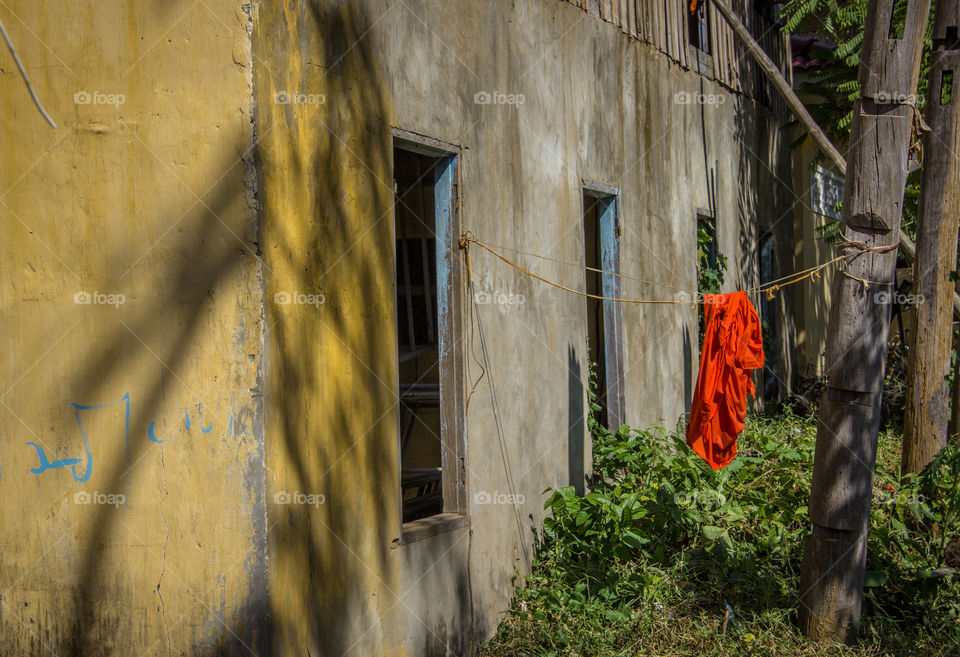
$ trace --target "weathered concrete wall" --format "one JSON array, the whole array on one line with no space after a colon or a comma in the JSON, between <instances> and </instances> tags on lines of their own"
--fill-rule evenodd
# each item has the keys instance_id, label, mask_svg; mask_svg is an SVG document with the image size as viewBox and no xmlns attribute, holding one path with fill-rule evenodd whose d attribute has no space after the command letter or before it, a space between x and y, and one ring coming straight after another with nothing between
<instances>
[{"instance_id":1,"label":"weathered concrete wall","mask_svg":"<svg viewBox=\"0 0 960 657\"><path fill-rule=\"evenodd\" d=\"M718 218L721 249L730 259L727 289L755 284L758 219L790 254L790 162L777 119L721 87L676 67L654 52L565 3L360 2L260 8L254 40L264 189L266 297L293 292L325 294L323 306L270 307L267 431L271 489L324 493L327 504L313 508L272 508L271 590L279 653L290 654L307 645L317 654L442 654L459 646L458 632L491 633L512 592L511 575L530 564L530 522L542 519L542 489L570 484L571 459L588 452L582 421L587 364L584 299L546 287L474 248L472 260L475 290L525 299L523 303L479 305L471 347L487 351L486 374L471 399L467 421L468 493L524 499L518 506L473 503L468 528L390 550L399 535L391 255L390 130L398 128L459 146L460 220L482 241L571 263L583 262L581 179L621 188L623 268L626 296L667 299L695 288L696 210L711 209ZM692 393L698 355L694 309L682 306L629 306L625 312L628 421L675 423ZM520 262L551 279L582 289L583 272L561 263L520 256ZM523 104L476 104L480 92L523 95ZM299 94L307 104L276 104L276 93ZM706 104L684 103L679 91L707 94ZM470 362L468 389L481 370Z\"/></svg>"},{"instance_id":2,"label":"weathered concrete wall","mask_svg":"<svg viewBox=\"0 0 960 657\"><path fill-rule=\"evenodd\" d=\"M466 2L344 2L72 3L54 12L20 1L0 13L59 129L45 128L12 65L1 73L4 147L0 212L4 219L2 413L8 437L1 464L0 654L431 655L464 653L472 639L492 632L513 591L511 577L530 565L531 526L542 519L542 489L566 485L590 460L583 419L587 362L584 300L525 277L476 248L472 256L475 291L511 295L523 303L471 305L466 288L466 389L480 374L472 352L486 362L466 418L469 526L398 547L400 524L392 249L391 128L403 129L459 146L459 214L464 228L549 279L583 289L582 179L620 187L624 296L671 300L695 288L696 210L716 214L721 251L729 257L728 290L756 283L756 239L762 230L789 231L789 156L771 115L567 3L550 0ZM627 421L673 424L688 405L698 361L696 314L689 305L626 306L624 313ZM122 305L73 303L79 291L124 295ZM73 502L80 492L124 495L119 507ZM112 105L73 103L76 92L124 95ZM522 104L477 104L481 92L522 95ZM41 445L50 467L39 473L38 451L26 442Z\"/></svg>"},{"instance_id":3,"label":"weathered concrete wall","mask_svg":"<svg viewBox=\"0 0 960 657\"><path fill-rule=\"evenodd\" d=\"M263 644L266 562L263 450L258 393L261 346L258 258L247 228L255 223L250 153L252 137L248 19L237 3L80 1L56 5L18 0L4 5L0 13L39 94L59 126L51 130L37 113L7 51L3 53L0 97L3 162L0 180L2 315L2 421L5 445L0 460L0 655L230 654Z\"/></svg>"}]
</instances>

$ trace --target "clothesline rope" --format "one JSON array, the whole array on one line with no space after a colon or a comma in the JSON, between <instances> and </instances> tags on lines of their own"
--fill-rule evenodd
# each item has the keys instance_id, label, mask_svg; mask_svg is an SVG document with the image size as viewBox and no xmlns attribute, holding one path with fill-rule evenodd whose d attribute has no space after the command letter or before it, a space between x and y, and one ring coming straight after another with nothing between
<instances>
[{"instance_id":1,"label":"clothesline rope","mask_svg":"<svg viewBox=\"0 0 960 657\"><path fill-rule=\"evenodd\" d=\"M688 299L639 299L606 297L574 289L556 282L534 273L517 264L476 238L470 231L461 235L459 243L461 249L465 250L469 278L472 283L473 276L469 250L470 244L475 244L510 266L529 276L554 287L585 297L605 301L639 304L702 304L706 302L698 294L686 293ZM774 293L787 286L795 284L807 279L817 279L821 271L841 261L848 262L854 258L869 252L888 252L897 248L898 245L869 247L863 242L847 241L836 245L839 250L854 249L854 253L845 253L819 265L787 275L744 291L749 294L764 293L769 300L773 298ZM585 266L585 269L603 274L634 280L640 280L617 273ZM534 254L526 254L549 260L554 259ZM569 264L556 260L562 264Z\"/></svg>"},{"instance_id":2,"label":"clothesline rope","mask_svg":"<svg viewBox=\"0 0 960 657\"><path fill-rule=\"evenodd\" d=\"M665 282L641 278L588 266L586 266L582 263L577 263L563 260L507 246L495 244L485 244L486 247L500 251L505 251L554 263L579 270L585 270L608 275L615 276L623 280L628 280L671 289L679 292L683 290Z\"/></svg>"}]
</instances>

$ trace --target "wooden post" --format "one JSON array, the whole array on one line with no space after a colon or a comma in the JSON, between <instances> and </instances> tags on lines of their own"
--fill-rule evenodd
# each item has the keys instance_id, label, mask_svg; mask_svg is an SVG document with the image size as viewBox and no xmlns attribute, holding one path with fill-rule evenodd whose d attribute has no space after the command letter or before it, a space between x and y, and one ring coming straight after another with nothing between
<instances>
[{"instance_id":1,"label":"wooden post","mask_svg":"<svg viewBox=\"0 0 960 657\"><path fill-rule=\"evenodd\" d=\"M868 7L859 73L861 97L854 105L841 224L849 253L857 254L834 280L834 292L827 341L826 364L827 385L821 402L809 509L814 531L806 540L801 574L798 617L801 630L813 640L852 642L856 637L861 611L871 501L882 392L903 195L914 110L910 103L917 86L922 42L929 15L929 0L909 0L903 39L890 37L893 0L871 0Z\"/></svg>"},{"instance_id":2,"label":"wooden post","mask_svg":"<svg viewBox=\"0 0 960 657\"><path fill-rule=\"evenodd\" d=\"M932 131L925 135L913 287L916 327L910 339L901 469L903 473L919 472L946 443L950 411L950 392L947 380L951 367L953 286L948 278L957 260L958 218L960 214L960 164L956 155L960 149L960 104L953 90L953 75L960 75L960 53L957 30L960 25L960 0L938 0L935 9L926 114L926 120Z\"/></svg>"}]
</instances>

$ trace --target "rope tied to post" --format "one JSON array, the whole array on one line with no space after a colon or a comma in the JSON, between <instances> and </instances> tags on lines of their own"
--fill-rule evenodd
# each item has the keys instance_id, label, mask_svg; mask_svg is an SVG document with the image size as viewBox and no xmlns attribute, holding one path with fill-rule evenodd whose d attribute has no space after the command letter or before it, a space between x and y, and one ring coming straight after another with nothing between
<instances>
[{"instance_id":1,"label":"rope tied to post","mask_svg":"<svg viewBox=\"0 0 960 657\"><path fill-rule=\"evenodd\" d=\"M837 243L837 249L853 249L855 252L842 257L848 258L848 262L854 258L867 253L886 253L896 250L899 246L898 244L879 246L868 246L864 241L847 241ZM847 277L860 283L863 287L865 291L869 292L871 285L878 286L884 285L877 281L871 281L867 279L853 275L845 269L841 269L840 273Z\"/></svg>"}]
</instances>

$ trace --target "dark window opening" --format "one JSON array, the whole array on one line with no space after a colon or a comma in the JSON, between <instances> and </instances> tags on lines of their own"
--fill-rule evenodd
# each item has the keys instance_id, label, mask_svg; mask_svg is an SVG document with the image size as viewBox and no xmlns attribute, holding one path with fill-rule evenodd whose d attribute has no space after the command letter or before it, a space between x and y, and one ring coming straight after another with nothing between
<instances>
[{"instance_id":1,"label":"dark window opening","mask_svg":"<svg viewBox=\"0 0 960 657\"><path fill-rule=\"evenodd\" d=\"M940 99L940 105L950 105L952 102L952 91L953 75L951 70L943 70L941 74Z\"/></svg>"},{"instance_id":2,"label":"dark window opening","mask_svg":"<svg viewBox=\"0 0 960 657\"><path fill-rule=\"evenodd\" d=\"M587 324L588 358L594 368L593 376L597 402L601 409L595 417L604 426L608 426L607 374L606 369L606 348L604 332L604 305L601 300L587 297ZM602 274L596 270L600 270L602 262L600 218L602 199L584 194L584 256L587 294L603 296Z\"/></svg>"},{"instance_id":3,"label":"dark window opening","mask_svg":"<svg viewBox=\"0 0 960 657\"><path fill-rule=\"evenodd\" d=\"M596 183L585 183L583 193L583 222L586 293L605 299L586 298L586 319L588 359L594 366L596 400L601 409L594 417L603 425L614 431L625 422L625 407L623 349L623 321L621 303L610 300L622 297L620 270L618 189Z\"/></svg>"},{"instance_id":4,"label":"dark window opening","mask_svg":"<svg viewBox=\"0 0 960 657\"><path fill-rule=\"evenodd\" d=\"M946 28L944 40L948 48L952 48L956 46L958 39L958 30L957 26L951 25Z\"/></svg>"},{"instance_id":5,"label":"dark window opening","mask_svg":"<svg viewBox=\"0 0 960 657\"><path fill-rule=\"evenodd\" d=\"M772 400L779 397L779 349L778 326L775 299L768 299L766 294L760 294L760 305L761 332L763 343L764 357L763 380L763 395L764 401ZM775 242L772 234L766 234L759 241L759 266L760 282L761 286L765 285L776 279L775 254Z\"/></svg>"},{"instance_id":6,"label":"dark window opening","mask_svg":"<svg viewBox=\"0 0 960 657\"><path fill-rule=\"evenodd\" d=\"M719 294L722 286L725 263L720 257L717 242L716 220L707 214L697 214L697 291L699 295L710 294ZM702 304L699 304L698 312L699 339L701 343L705 333L705 318Z\"/></svg>"},{"instance_id":7,"label":"dark window opening","mask_svg":"<svg viewBox=\"0 0 960 657\"><path fill-rule=\"evenodd\" d=\"M436 217L435 206L435 158L397 148L394 152L395 218L395 276L399 389L399 422L401 463L402 519L407 522L443 513L441 407L438 309Z\"/></svg>"},{"instance_id":8,"label":"dark window opening","mask_svg":"<svg viewBox=\"0 0 960 657\"><path fill-rule=\"evenodd\" d=\"M706 54L710 54L709 29L706 0L692 0L689 8L687 12L687 23L688 37L690 45Z\"/></svg>"}]
</instances>

